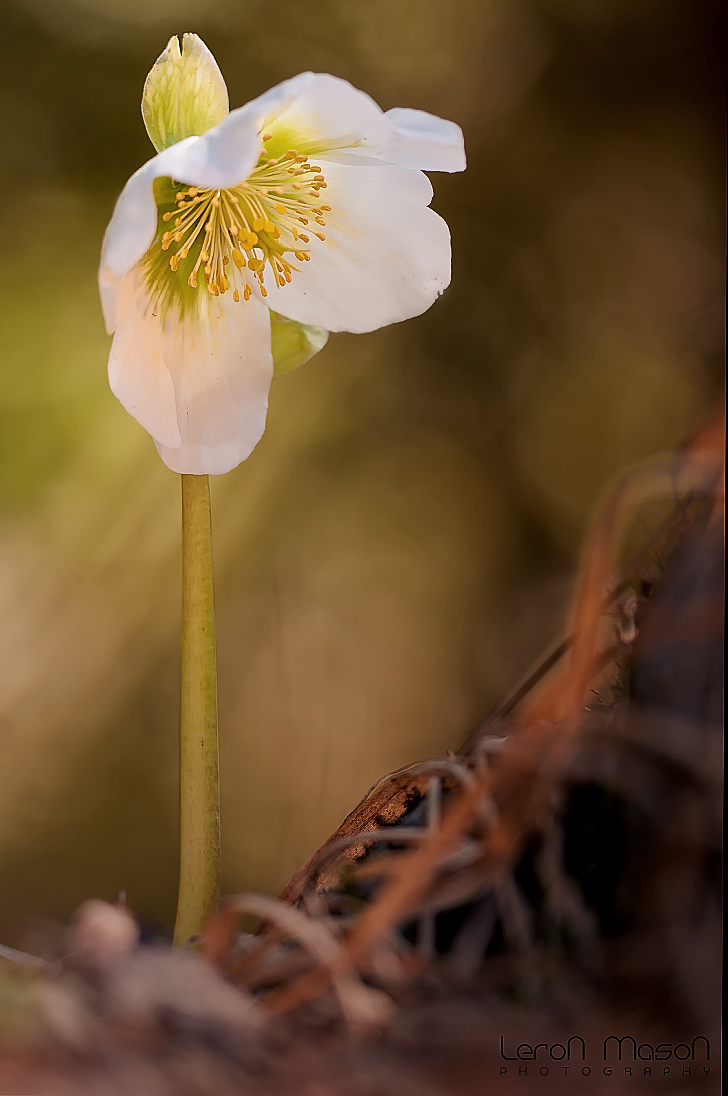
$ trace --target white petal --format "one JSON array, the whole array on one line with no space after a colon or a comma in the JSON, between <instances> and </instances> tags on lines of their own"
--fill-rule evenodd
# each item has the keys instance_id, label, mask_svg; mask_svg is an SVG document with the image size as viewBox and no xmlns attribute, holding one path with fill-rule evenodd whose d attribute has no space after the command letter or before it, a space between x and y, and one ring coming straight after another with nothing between
<instances>
[{"instance_id":1,"label":"white petal","mask_svg":"<svg viewBox=\"0 0 728 1096\"><path fill-rule=\"evenodd\" d=\"M158 177L168 176L178 178L174 171L184 166L186 158L191 159L191 152L201 139L197 137L191 137L165 150L142 166L127 182L117 202L103 242L99 280L106 276L106 270L110 275L123 276L136 264L152 242L157 226L157 209L153 193L153 182Z\"/></svg>"},{"instance_id":2,"label":"white petal","mask_svg":"<svg viewBox=\"0 0 728 1096\"><path fill-rule=\"evenodd\" d=\"M142 270L136 267L124 278L119 296L117 327L109 358L109 379L112 390L129 413L153 436L164 462L176 472L222 474L246 459L263 434L273 369L269 310L255 298L235 304L230 293L217 298L202 296L197 313L186 313L183 321L173 308L157 314L147 291Z\"/></svg>"},{"instance_id":3,"label":"white petal","mask_svg":"<svg viewBox=\"0 0 728 1096\"><path fill-rule=\"evenodd\" d=\"M305 231L310 234L310 261L297 263L291 283L279 289L266 278L267 302L274 311L297 321L335 331L364 332L423 313L450 282L450 235L447 225L428 205L433 192L428 178L419 172L383 164L375 167L335 164L321 156L321 166L327 182L326 203L333 208L326 214L325 241L318 241L312 232L320 227L312 222Z\"/></svg>"},{"instance_id":4,"label":"white petal","mask_svg":"<svg viewBox=\"0 0 728 1096\"><path fill-rule=\"evenodd\" d=\"M232 469L248 457L264 432L269 392L273 374L269 310L256 299L235 304L229 292L222 296L208 299L209 317L197 322L167 320L164 332L164 358L172 378L181 445L172 446L161 437L155 436L159 452L166 464L175 472L195 474L222 474Z\"/></svg>"},{"instance_id":5,"label":"white petal","mask_svg":"<svg viewBox=\"0 0 728 1096\"><path fill-rule=\"evenodd\" d=\"M289 89L292 93L290 102L284 107L269 111L266 120L290 133L290 146L302 153L341 149L378 149L380 145L390 139L391 127L380 108L370 96L355 88L347 81L328 74L316 73L304 73L279 87Z\"/></svg>"},{"instance_id":6,"label":"white petal","mask_svg":"<svg viewBox=\"0 0 728 1096\"><path fill-rule=\"evenodd\" d=\"M312 72L307 71L282 82L255 99L250 101L234 113L244 112L253 116L257 119L261 134L264 125L277 118L308 89L315 77Z\"/></svg>"},{"instance_id":7,"label":"white petal","mask_svg":"<svg viewBox=\"0 0 728 1096\"><path fill-rule=\"evenodd\" d=\"M118 320L108 362L108 373L111 390L130 414L152 435L170 446L179 446L182 440L178 426L174 385L164 358L164 334L161 320L155 312L144 283L141 271L136 267L122 279L117 308Z\"/></svg>"},{"instance_id":8,"label":"white petal","mask_svg":"<svg viewBox=\"0 0 728 1096\"><path fill-rule=\"evenodd\" d=\"M112 334L116 330L117 322L117 304L124 277L117 275L107 266L102 266L99 271L98 284L103 316L107 333Z\"/></svg>"},{"instance_id":9,"label":"white petal","mask_svg":"<svg viewBox=\"0 0 728 1096\"><path fill-rule=\"evenodd\" d=\"M394 108L385 114L373 99L344 80L328 74L305 73L279 87L296 96L285 109L271 110L265 120L289 131L290 145L301 152L307 152L341 163L373 164L378 160L420 170L462 171L466 166L462 131L457 124L422 111L406 108Z\"/></svg>"},{"instance_id":10,"label":"white petal","mask_svg":"<svg viewBox=\"0 0 728 1096\"><path fill-rule=\"evenodd\" d=\"M391 134L381 151L381 156L403 167L450 172L458 172L465 169L466 162L462 130L457 124L422 111L406 108L394 108L386 112L385 117L392 127Z\"/></svg>"}]
</instances>

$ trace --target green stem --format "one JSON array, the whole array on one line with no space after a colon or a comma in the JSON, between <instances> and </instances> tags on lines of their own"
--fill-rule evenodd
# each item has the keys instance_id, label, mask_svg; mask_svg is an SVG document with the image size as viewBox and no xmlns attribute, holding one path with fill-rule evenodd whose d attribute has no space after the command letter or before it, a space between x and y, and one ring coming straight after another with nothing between
<instances>
[{"instance_id":1,"label":"green stem","mask_svg":"<svg viewBox=\"0 0 728 1096\"><path fill-rule=\"evenodd\" d=\"M201 932L206 917L218 902L220 863L219 781L215 631L210 494L209 476L182 475L182 637L180 735L180 835L181 853L179 894L174 943L179 946L192 936Z\"/></svg>"}]
</instances>

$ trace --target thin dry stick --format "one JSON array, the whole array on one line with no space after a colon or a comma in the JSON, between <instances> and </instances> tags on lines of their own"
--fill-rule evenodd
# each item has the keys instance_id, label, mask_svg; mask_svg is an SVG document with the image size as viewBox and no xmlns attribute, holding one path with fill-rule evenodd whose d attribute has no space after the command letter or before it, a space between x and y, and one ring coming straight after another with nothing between
<instances>
[{"instance_id":1,"label":"thin dry stick","mask_svg":"<svg viewBox=\"0 0 728 1096\"><path fill-rule=\"evenodd\" d=\"M279 897L290 904L298 904L314 870L328 881L336 870L337 858L332 857L325 867L325 871L320 867L315 869L320 857L325 856L326 850L344 838L361 834L378 825L389 823L393 826L404 814L409 796L414 792L424 796L428 785L425 777L437 775L448 781L455 779L462 785L466 785L473 780L467 766L453 757L426 760L410 765L389 774L373 786L355 809L291 878ZM357 857L342 857L351 860Z\"/></svg>"},{"instance_id":2,"label":"thin dry stick","mask_svg":"<svg viewBox=\"0 0 728 1096\"><path fill-rule=\"evenodd\" d=\"M463 793L447 814L440 828L424 840L419 848L401 857L401 869L398 875L384 884L376 901L365 909L347 941L346 950L348 962L358 964L384 939L410 908L414 907L427 889L440 861L456 844L478 810L481 793L480 785L475 785ZM320 970L314 970L282 990L270 995L266 1003L272 1013L277 1014L293 1009L317 996L327 984L326 974Z\"/></svg>"},{"instance_id":3,"label":"thin dry stick","mask_svg":"<svg viewBox=\"0 0 728 1096\"><path fill-rule=\"evenodd\" d=\"M393 826L367 831L342 838L332 844L324 846L309 864L308 874L301 886L301 901L305 904L315 886L317 876L328 860L333 859L341 853L354 847L381 842L394 843L414 843L419 841L429 832L423 827L402 827Z\"/></svg>"},{"instance_id":4,"label":"thin dry stick","mask_svg":"<svg viewBox=\"0 0 728 1096\"><path fill-rule=\"evenodd\" d=\"M420 955L425 962L430 961L434 958L436 949L436 914L427 913L419 920L417 942ZM429 832L434 832L439 828L441 811L442 788L440 779L434 776L430 778L427 797L427 824Z\"/></svg>"},{"instance_id":5,"label":"thin dry stick","mask_svg":"<svg viewBox=\"0 0 728 1096\"><path fill-rule=\"evenodd\" d=\"M379 1024L390 1011L391 1002L380 992L363 985L347 951L321 920L313 919L279 900L264 895L248 893L226 899L224 906L226 915L238 916L243 913L251 913L272 922L293 939L319 963L323 966L337 996L344 1016L350 1027L355 1029Z\"/></svg>"}]
</instances>

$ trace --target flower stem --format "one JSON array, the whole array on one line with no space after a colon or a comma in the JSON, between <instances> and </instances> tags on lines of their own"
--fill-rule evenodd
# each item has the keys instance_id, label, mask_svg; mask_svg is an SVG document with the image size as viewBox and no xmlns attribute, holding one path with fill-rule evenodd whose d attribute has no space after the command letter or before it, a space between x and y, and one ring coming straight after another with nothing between
<instances>
[{"instance_id":1,"label":"flower stem","mask_svg":"<svg viewBox=\"0 0 728 1096\"><path fill-rule=\"evenodd\" d=\"M220 852L217 693L210 487L208 475L182 475L182 636L180 734L180 825L181 851L179 894L174 941L179 947L192 936L201 932L205 918L217 903L219 896Z\"/></svg>"}]
</instances>

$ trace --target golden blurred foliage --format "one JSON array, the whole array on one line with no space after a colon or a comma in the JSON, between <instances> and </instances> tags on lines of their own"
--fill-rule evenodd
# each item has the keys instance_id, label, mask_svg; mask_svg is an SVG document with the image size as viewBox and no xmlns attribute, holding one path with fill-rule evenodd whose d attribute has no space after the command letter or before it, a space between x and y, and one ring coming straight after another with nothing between
<instances>
[{"instance_id":1,"label":"golden blurred foliage","mask_svg":"<svg viewBox=\"0 0 728 1096\"><path fill-rule=\"evenodd\" d=\"M236 106L306 67L345 76L382 103L428 109L462 124L470 161L465 176L435 177L435 207L452 225L453 285L426 316L368 336L337 335L304 369L274 384L266 435L248 462L213 485L218 600L225 890L276 890L379 776L399 765L452 748L516 680L560 623L581 533L601 486L621 465L675 444L715 400L722 379L723 107L718 2L595 0L309 0L243 0L0 0L5 49L0 84L3 118L0 307L0 913L62 916L88 896L112 897L123 888L138 911L169 922L176 898L176 744L179 605L179 484L107 389L107 347L94 286L98 249L114 200L129 174L152 154L138 110L144 75L172 33L196 30L216 54Z\"/></svg>"}]
</instances>

